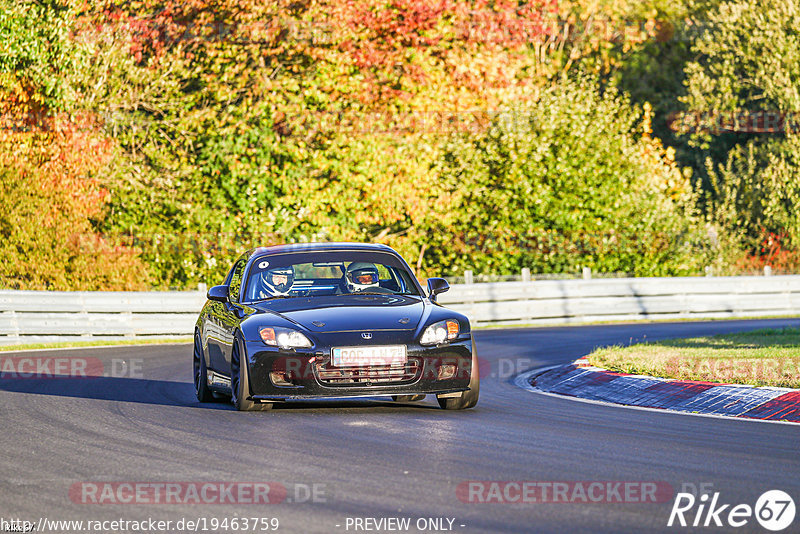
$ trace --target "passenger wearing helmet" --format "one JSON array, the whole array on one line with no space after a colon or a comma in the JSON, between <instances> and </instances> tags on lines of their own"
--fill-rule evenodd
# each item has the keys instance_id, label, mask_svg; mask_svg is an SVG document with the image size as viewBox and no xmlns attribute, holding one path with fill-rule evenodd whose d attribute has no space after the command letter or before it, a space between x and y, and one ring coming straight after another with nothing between
<instances>
[{"instance_id":1,"label":"passenger wearing helmet","mask_svg":"<svg viewBox=\"0 0 800 534\"><path fill-rule=\"evenodd\" d=\"M365 262L354 262L349 265L345 273L345 283L347 288L350 293L356 293L365 291L379 287L379 273L377 268L374 264Z\"/></svg>"},{"instance_id":2,"label":"passenger wearing helmet","mask_svg":"<svg viewBox=\"0 0 800 534\"><path fill-rule=\"evenodd\" d=\"M293 265L286 267L278 267L264 271L260 273L259 293L258 298L264 298L276 296L286 295L290 292L294 281L295 275Z\"/></svg>"}]
</instances>

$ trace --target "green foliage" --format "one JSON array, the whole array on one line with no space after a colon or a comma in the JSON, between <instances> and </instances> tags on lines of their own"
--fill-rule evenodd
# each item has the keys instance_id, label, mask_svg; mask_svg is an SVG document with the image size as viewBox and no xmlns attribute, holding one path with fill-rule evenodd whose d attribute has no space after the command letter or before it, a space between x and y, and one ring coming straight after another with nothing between
<instances>
[{"instance_id":1,"label":"green foliage","mask_svg":"<svg viewBox=\"0 0 800 534\"><path fill-rule=\"evenodd\" d=\"M720 124L731 123L731 118L741 117L746 130L759 125L753 118L760 112L796 114L800 109L800 12L794 0L747 0L721 3L707 12L708 22L706 30L693 46L697 59L686 66L686 96L681 99L693 115L704 119L696 122L697 130L691 133L691 143L706 154L706 172L709 179L706 202L708 216L724 239L738 241L744 249L757 254L766 235L785 235L784 244L800 252L800 225L797 214L800 191L797 179L800 161L800 144L794 131L732 135L719 133Z\"/></svg>"},{"instance_id":2,"label":"green foliage","mask_svg":"<svg viewBox=\"0 0 800 534\"><path fill-rule=\"evenodd\" d=\"M181 288L220 281L235 253L256 245L325 239L384 242L395 247L426 275L470 269L480 272L574 272L581 267L646 275L699 273L708 264L735 271L744 249L756 247L765 234L785 236L784 244L798 244L795 140L779 137L767 142L751 134L676 136L667 126L666 116L679 109L797 110L797 15L789 0L680 0L585 0L517 2L513 0L324 0L317 2L212 0L60 1L0 2L0 108L5 124L21 130L2 136L3 201L14 207L1 222L7 252L16 258L0 278L13 287L131 287L137 283ZM20 257L43 257L51 246L59 250L53 265L63 273L95 272L83 283L71 275L23 277ZM21 223L27 216L48 230L38 233ZM694 168L697 193L680 164ZM52 123L67 129L64 136L46 134ZM707 220L695 214L698 200Z\"/></svg>"},{"instance_id":3,"label":"green foliage","mask_svg":"<svg viewBox=\"0 0 800 534\"><path fill-rule=\"evenodd\" d=\"M707 29L694 44L693 50L700 58L687 66L687 94L685 101L690 110L701 112L705 111L778 110L783 112L800 110L800 10L795 0L741 0L720 3L718 8L707 12Z\"/></svg>"},{"instance_id":4,"label":"green foliage","mask_svg":"<svg viewBox=\"0 0 800 534\"><path fill-rule=\"evenodd\" d=\"M125 150L102 229L105 233L129 235L163 284L182 286L220 278L229 266L214 260L257 244L315 239L381 240L417 257L426 225L441 213L434 176L428 172L441 138L441 132L393 132L394 114L407 117L427 106L443 106L445 113L464 100L482 102L486 88L464 73L496 68L491 59L481 54L479 65L456 46L462 44L477 52L500 50L499 62L509 61L504 48L492 39L500 36L519 49L524 40L499 32L505 22L534 37L542 29L521 27L538 14L515 12L511 3L490 7L483 2L459 5L451 18L421 2L399 2L388 12L384 2L360 5L335 1L316 6L286 3L234 7L227 2L195 2L183 4L151 2L107 5L116 18L98 11L99 29L95 23L80 34L86 57L93 58L80 85L86 88L87 106L106 116L105 128ZM495 80L497 99L507 85L517 83L515 67ZM441 100L455 79L465 90L451 102ZM487 25L476 36L460 35L475 18ZM402 80L387 86L397 64L403 67ZM93 82L99 72L105 77L102 86ZM520 61L526 57L522 49L513 56ZM224 31L208 34L204 30L222 27Z\"/></svg>"},{"instance_id":5,"label":"green foliage","mask_svg":"<svg viewBox=\"0 0 800 534\"><path fill-rule=\"evenodd\" d=\"M453 224L456 233L443 226L439 235L428 235L437 245L430 260L459 268L473 267L485 272L517 272L525 266L536 272L574 272L584 266L601 272L614 271L664 275L696 272L699 259L693 253L691 186L656 143L647 136L647 117L632 109L627 99L610 90L601 95L592 79L575 82L564 81L547 89L535 104L510 108L498 117L484 135L457 138L448 146L441 163L441 175L458 200L449 208L461 216Z\"/></svg>"},{"instance_id":6,"label":"green foliage","mask_svg":"<svg viewBox=\"0 0 800 534\"><path fill-rule=\"evenodd\" d=\"M66 75L74 65L74 45L70 38L70 25L74 12L68 1L60 0L1 0L0 5L0 89L7 91L13 90L20 84L32 89L30 99L49 109L62 109L68 106L71 94Z\"/></svg>"},{"instance_id":7,"label":"green foliage","mask_svg":"<svg viewBox=\"0 0 800 534\"><path fill-rule=\"evenodd\" d=\"M183 287L220 279L230 266L217 260L253 246L278 242L274 233L280 214L275 201L283 192L283 181L296 156L275 131L273 117L275 113L263 86L263 61L257 39L237 47L235 38L255 30L237 18L225 21L233 33L232 42L222 42L213 34L219 27L197 23L189 30L180 11L165 21L163 12L154 9L155 14L136 19L98 15L103 24L91 24L81 31L81 40L91 60L80 83L86 90L86 104L105 116L105 131L119 142L124 157L117 162L107 215L100 227L104 233L124 238L141 249L160 286ZM174 32L155 41L139 42L152 28ZM92 83L98 72L104 74L104 84ZM287 63L297 54L286 52ZM195 4L187 4L179 9L191 10ZM189 15L200 21L202 12Z\"/></svg>"},{"instance_id":8,"label":"green foliage","mask_svg":"<svg viewBox=\"0 0 800 534\"><path fill-rule=\"evenodd\" d=\"M724 165L714 165L710 160L708 172L711 178L712 189L708 203L710 220L717 224L720 229L731 233L733 237L741 241L750 249L755 249L766 233L787 234L788 240L786 244L795 248L800 247L800 215L797 210L800 200L800 183L797 179L800 168L800 141L795 135L785 140L775 139L759 142L751 141L746 145L733 147Z\"/></svg>"},{"instance_id":9,"label":"green foliage","mask_svg":"<svg viewBox=\"0 0 800 534\"><path fill-rule=\"evenodd\" d=\"M79 112L75 81L79 62L85 60L71 34L75 20L73 11L67 3L52 1L37 2L4 2L0 14L0 173L0 256L0 283L4 287L24 289L139 289L148 287L149 272L139 259L136 250L99 235L94 227L103 217L102 208L108 196L103 179L111 170L116 145L99 131L95 115L90 110Z\"/></svg>"}]
</instances>

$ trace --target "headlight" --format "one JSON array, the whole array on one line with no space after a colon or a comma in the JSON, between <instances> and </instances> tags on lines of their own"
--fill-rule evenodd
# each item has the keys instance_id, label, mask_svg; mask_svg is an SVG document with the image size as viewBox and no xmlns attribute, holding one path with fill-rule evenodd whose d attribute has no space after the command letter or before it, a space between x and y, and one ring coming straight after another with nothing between
<instances>
[{"instance_id":1,"label":"headlight","mask_svg":"<svg viewBox=\"0 0 800 534\"><path fill-rule=\"evenodd\" d=\"M440 344L457 337L460 331L459 324L457 320L447 320L435 323L427 327L420 339L420 343L424 345Z\"/></svg>"},{"instance_id":2,"label":"headlight","mask_svg":"<svg viewBox=\"0 0 800 534\"><path fill-rule=\"evenodd\" d=\"M266 327L259 330L260 336L265 345L276 346L283 349L290 348L305 348L313 346L311 342L303 333L292 329L276 327Z\"/></svg>"}]
</instances>

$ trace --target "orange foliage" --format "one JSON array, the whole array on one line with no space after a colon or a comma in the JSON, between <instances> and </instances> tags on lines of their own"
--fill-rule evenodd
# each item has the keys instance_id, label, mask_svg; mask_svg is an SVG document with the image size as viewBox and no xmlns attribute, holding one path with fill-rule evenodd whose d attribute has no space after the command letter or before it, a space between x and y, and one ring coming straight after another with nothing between
<instances>
[{"instance_id":1,"label":"orange foliage","mask_svg":"<svg viewBox=\"0 0 800 534\"><path fill-rule=\"evenodd\" d=\"M749 255L739 260L735 266L735 272L760 274L766 266L770 266L775 274L788 273L797 273L800 269L800 252L786 244L790 237L785 232L777 233L763 230L758 248Z\"/></svg>"},{"instance_id":2,"label":"orange foliage","mask_svg":"<svg viewBox=\"0 0 800 534\"><path fill-rule=\"evenodd\" d=\"M101 182L101 172L110 164L115 144L100 131L95 117L90 114L72 118L64 114L48 115L44 110L32 104L27 92L21 87L0 100L4 127L0 131L0 201L5 206L0 218L0 230L3 240L0 250L3 260L0 270L0 286L22 289L138 289L146 287L146 270L137 257L136 251L107 242L93 230L92 221L101 218L110 193Z\"/></svg>"},{"instance_id":3,"label":"orange foliage","mask_svg":"<svg viewBox=\"0 0 800 534\"><path fill-rule=\"evenodd\" d=\"M530 46L543 42L555 29L552 16L556 10L556 1L538 0L523 3L509 0L474 0L470 2L458 2L454 0L329 0L325 5L325 19L333 30L333 40L344 55L339 61L352 64L367 81L361 103L375 104L394 98L408 99L431 83L435 92L453 92L460 87L479 94L489 88L503 88L517 84L535 59L529 51ZM461 103L470 106L477 102Z\"/></svg>"}]
</instances>

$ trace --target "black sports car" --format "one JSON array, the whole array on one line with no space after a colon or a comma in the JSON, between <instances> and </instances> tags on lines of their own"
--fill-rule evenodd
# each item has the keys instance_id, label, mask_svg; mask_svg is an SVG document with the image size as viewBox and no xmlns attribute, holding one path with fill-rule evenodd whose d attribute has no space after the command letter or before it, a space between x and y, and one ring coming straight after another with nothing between
<instances>
[{"instance_id":1,"label":"black sports car","mask_svg":"<svg viewBox=\"0 0 800 534\"><path fill-rule=\"evenodd\" d=\"M212 287L195 327L193 363L195 390L200 402L210 401L216 395L230 395L238 410L262 410L271 408L275 402L312 398L389 396L403 402L422 400L426 394L435 394L442 409L466 409L477 405L479 390L477 356L468 318L436 304L436 296L450 288L443 278L428 278L425 292L402 257L385 245L342 243L317 243L256 248L239 256L222 285Z\"/></svg>"}]
</instances>

